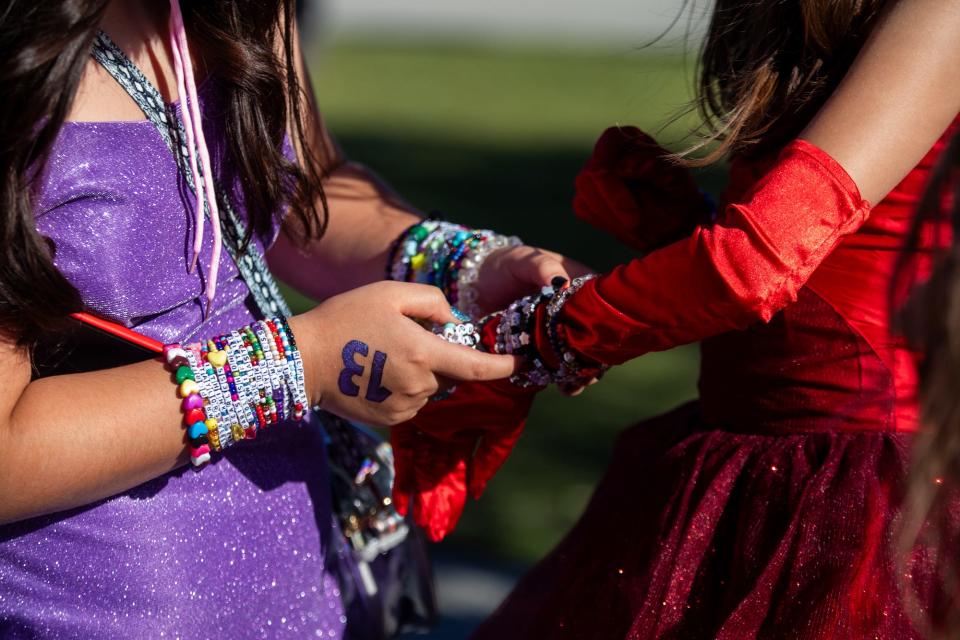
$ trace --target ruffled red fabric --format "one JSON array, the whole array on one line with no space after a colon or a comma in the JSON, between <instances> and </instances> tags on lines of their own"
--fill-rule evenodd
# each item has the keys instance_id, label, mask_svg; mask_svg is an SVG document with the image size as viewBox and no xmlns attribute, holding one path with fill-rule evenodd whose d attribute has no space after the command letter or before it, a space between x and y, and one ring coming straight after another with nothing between
<instances>
[{"instance_id":1,"label":"ruffled red fabric","mask_svg":"<svg viewBox=\"0 0 960 640\"><path fill-rule=\"evenodd\" d=\"M895 575L890 525L900 512L898 488L909 463L910 434L832 431L826 423L823 432L776 436L705 429L694 404L626 430L616 443L612 463L581 519L559 546L520 582L513 594L476 632L473 640L572 639L647 640L918 640L924 637L912 624ZM910 564L910 583L925 614L941 619L948 599L937 587L937 565L956 560L931 548L917 548Z\"/></svg>"},{"instance_id":2,"label":"ruffled red fabric","mask_svg":"<svg viewBox=\"0 0 960 640\"><path fill-rule=\"evenodd\" d=\"M439 541L454 529L461 516L468 496L479 500L489 481L508 457L523 429L538 388L519 388L506 380L482 383L461 383L449 398L426 405L414 419L391 429L391 441L394 451L396 473L394 489L394 503L399 513L406 515L412 509L414 521L424 529L432 541ZM481 332L483 348L492 352L499 317L493 317L485 324Z\"/></svg>"},{"instance_id":3,"label":"ruffled red fabric","mask_svg":"<svg viewBox=\"0 0 960 640\"><path fill-rule=\"evenodd\" d=\"M649 136L635 127L614 127L605 131L596 143L593 153L575 180L576 192L572 207L578 217L596 227L611 233L620 241L645 253L688 236L698 224L706 222L712 208L699 191L689 171L667 159L668 153Z\"/></svg>"}]
</instances>

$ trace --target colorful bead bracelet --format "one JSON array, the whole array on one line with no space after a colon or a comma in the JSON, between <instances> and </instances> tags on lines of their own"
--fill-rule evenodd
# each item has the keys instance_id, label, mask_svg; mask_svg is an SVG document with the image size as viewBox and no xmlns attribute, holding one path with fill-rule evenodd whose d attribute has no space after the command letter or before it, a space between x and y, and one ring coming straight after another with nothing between
<instances>
[{"instance_id":1,"label":"colorful bead bracelet","mask_svg":"<svg viewBox=\"0 0 960 640\"><path fill-rule=\"evenodd\" d=\"M511 382L521 387L544 386L553 383L564 386L579 386L605 371L606 367L595 363L582 361L567 345L562 335L559 317L565 302L590 279L595 277L591 275L576 279L568 285L564 278L555 278L551 285L543 287L540 292L520 299L512 303L501 313L496 332L495 353L521 355L526 358L529 367L511 377ZM551 366L538 350L534 337L538 329L537 321L546 321L544 329L557 366ZM541 306L545 309L543 314L537 313Z\"/></svg>"},{"instance_id":2,"label":"colorful bead bracelet","mask_svg":"<svg viewBox=\"0 0 960 640\"><path fill-rule=\"evenodd\" d=\"M228 334L213 337L206 341L185 346L175 343L164 346L164 358L177 383L192 465L199 467L211 460L211 454L242 440L255 438L260 430L288 419L302 420L308 403L304 383L302 360L289 326L283 317L258 322Z\"/></svg>"},{"instance_id":3,"label":"colorful bead bracelet","mask_svg":"<svg viewBox=\"0 0 960 640\"><path fill-rule=\"evenodd\" d=\"M449 301L462 309L473 319L480 316L475 286L480 268L488 256L496 250L522 244L518 238L502 236L489 230L472 230L462 226L431 218L420 222L407 229L395 242L388 268L388 277L394 280L430 284L441 288Z\"/></svg>"}]
</instances>

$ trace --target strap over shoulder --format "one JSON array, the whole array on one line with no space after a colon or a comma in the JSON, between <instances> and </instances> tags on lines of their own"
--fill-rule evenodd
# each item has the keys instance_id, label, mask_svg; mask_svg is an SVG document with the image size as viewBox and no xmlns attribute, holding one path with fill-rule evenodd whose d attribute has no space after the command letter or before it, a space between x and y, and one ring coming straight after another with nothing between
<instances>
[{"instance_id":1,"label":"strap over shoulder","mask_svg":"<svg viewBox=\"0 0 960 640\"><path fill-rule=\"evenodd\" d=\"M193 175L186 142L187 138L184 126L171 106L165 103L161 93L112 40L102 30L94 42L91 55L118 83L133 99L156 129L176 159L187 186L195 193L200 177L206 169L201 160L198 164L198 176ZM262 317L289 316L291 311L266 263L265 258L255 243L248 243L244 251L240 250L247 232L245 223L236 212L226 192L214 176L214 183L228 252L236 264L241 277L247 285ZM204 206L205 215L210 216L209 210ZM203 207L203 198L196 200Z\"/></svg>"}]
</instances>

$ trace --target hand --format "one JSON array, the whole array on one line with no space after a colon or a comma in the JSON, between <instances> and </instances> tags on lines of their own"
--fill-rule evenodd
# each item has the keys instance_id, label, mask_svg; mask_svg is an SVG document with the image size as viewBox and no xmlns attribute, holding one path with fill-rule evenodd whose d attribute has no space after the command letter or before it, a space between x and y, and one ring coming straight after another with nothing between
<instances>
[{"instance_id":1,"label":"hand","mask_svg":"<svg viewBox=\"0 0 960 640\"><path fill-rule=\"evenodd\" d=\"M498 250L490 254L484 262L480 270L476 287L478 294L478 305L484 314L502 309L512 302L551 282L557 275L569 280L592 273L594 271L575 260L545 249L523 245L518 247L510 247ZM597 381L593 379L584 386L572 386L559 388L562 394L573 397L581 394L586 387Z\"/></svg>"},{"instance_id":2,"label":"hand","mask_svg":"<svg viewBox=\"0 0 960 640\"><path fill-rule=\"evenodd\" d=\"M531 293L541 287L549 284L554 277L561 276L569 280L592 272L592 270L578 262L554 252L534 247L524 245L516 247L509 247L497 250L491 253L482 264L475 287L478 294L477 303L484 315L504 308L511 302Z\"/></svg>"},{"instance_id":3,"label":"hand","mask_svg":"<svg viewBox=\"0 0 960 640\"><path fill-rule=\"evenodd\" d=\"M455 381L479 381L506 378L516 370L518 363L514 357L485 353L441 340L413 319L442 323L455 321L448 303L438 288L425 285L395 282L377 282L331 298L311 311L289 320L304 360L305 380L310 401L343 418L380 426L387 426L410 420L440 387L440 378Z\"/></svg>"}]
</instances>

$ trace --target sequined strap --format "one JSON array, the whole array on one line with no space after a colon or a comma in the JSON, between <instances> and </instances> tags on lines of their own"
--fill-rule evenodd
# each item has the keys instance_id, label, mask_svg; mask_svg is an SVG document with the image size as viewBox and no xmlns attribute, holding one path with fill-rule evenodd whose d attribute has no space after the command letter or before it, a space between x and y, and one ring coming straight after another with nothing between
<instances>
[{"instance_id":1,"label":"sequined strap","mask_svg":"<svg viewBox=\"0 0 960 640\"><path fill-rule=\"evenodd\" d=\"M189 188L196 193L196 181L191 171L184 126L171 107L166 104L158 90L116 44L102 30L94 41L92 56L118 83L131 97L155 127L169 149L178 159L178 164ZM246 250L241 251L242 241L247 231L245 224L237 214L221 185L215 181L217 202L222 214L225 244L252 296L258 309L263 317L290 316L291 311L266 263L264 256L254 243L248 243ZM204 207L205 215L210 216L202 198L197 198L198 206ZM205 169L201 163L197 164L200 177Z\"/></svg>"}]
</instances>

